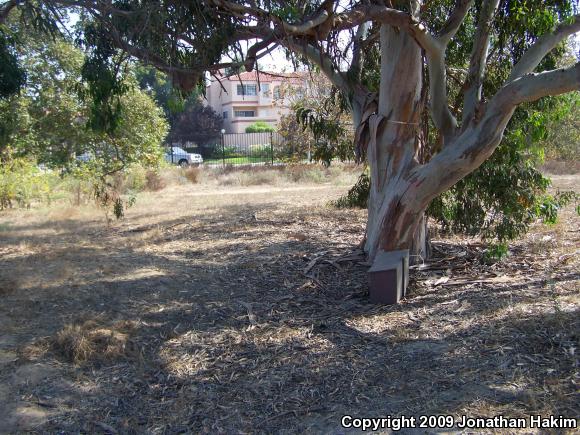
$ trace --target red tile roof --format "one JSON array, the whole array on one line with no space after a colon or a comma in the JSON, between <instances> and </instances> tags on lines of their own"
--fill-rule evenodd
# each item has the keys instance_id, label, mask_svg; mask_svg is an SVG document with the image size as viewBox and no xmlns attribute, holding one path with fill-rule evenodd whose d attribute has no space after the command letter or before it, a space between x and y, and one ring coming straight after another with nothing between
<instances>
[{"instance_id":1,"label":"red tile roof","mask_svg":"<svg viewBox=\"0 0 580 435\"><path fill-rule=\"evenodd\" d=\"M295 72L289 73L273 72L259 71L259 81L265 83L275 81L289 81L293 82L302 81L310 73L306 72ZM251 72L243 72L226 77L219 75L218 76L221 80L236 81L258 81L258 74L255 70Z\"/></svg>"}]
</instances>

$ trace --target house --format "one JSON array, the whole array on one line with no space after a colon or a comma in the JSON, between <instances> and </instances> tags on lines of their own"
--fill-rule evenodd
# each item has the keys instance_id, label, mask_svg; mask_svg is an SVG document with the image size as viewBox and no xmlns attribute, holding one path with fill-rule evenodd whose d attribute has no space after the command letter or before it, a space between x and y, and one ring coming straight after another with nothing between
<instances>
[{"instance_id":1,"label":"house","mask_svg":"<svg viewBox=\"0 0 580 435\"><path fill-rule=\"evenodd\" d=\"M277 125L282 115L289 113L292 99L303 94L308 85L308 72L283 73L256 71L252 72L244 72L228 76L221 75L217 77L213 77L206 89L207 104L224 117L223 127L227 133L243 133L248 126L258 121L262 121L274 127Z\"/></svg>"}]
</instances>

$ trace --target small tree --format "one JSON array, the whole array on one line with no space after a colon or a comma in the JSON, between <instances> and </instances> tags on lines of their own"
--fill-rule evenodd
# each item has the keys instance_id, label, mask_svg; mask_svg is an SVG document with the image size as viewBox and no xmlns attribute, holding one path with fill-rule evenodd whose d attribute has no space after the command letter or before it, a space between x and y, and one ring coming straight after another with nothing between
<instances>
[{"instance_id":1,"label":"small tree","mask_svg":"<svg viewBox=\"0 0 580 435\"><path fill-rule=\"evenodd\" d=\"M168 142L184 142L191 141L204 146L219 137L223 122L222 116L216 113L211 107L204 105L198 100L187 104L184 110L175 114L174 118L168 138Z\"/></svg>"},{"instance_id":2,"label":"small tree","mask_svg":"<svg viewBox=\"0 0 580 435\"><path fill-rule=\"evenodd\" d=\"M306 154L310 160L322 162L326 166L330 165L333 158L342 161L353 160L355 156L353 147L354 133L352 125L352 120L344 104L344 100L328 80L321 74L311 72L308 78L308 89L303 89L288 85L285 90L285 100L289 103L292 113L282 117L279 127L279 132L284 136L292 151L302 160Z\"/></svg>"}]
</instances>

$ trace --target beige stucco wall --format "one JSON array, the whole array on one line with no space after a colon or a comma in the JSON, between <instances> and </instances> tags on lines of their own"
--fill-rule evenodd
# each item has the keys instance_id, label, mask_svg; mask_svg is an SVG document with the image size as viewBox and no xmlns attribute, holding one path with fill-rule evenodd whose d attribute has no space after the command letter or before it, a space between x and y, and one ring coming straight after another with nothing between
<instances>
[{"instance_id":1,"label":"beige stucco wall","mask_svg":"<svg viewBox=\"0 0 580 435\"><path fill-rule=\"evenodd\" d=\"M241 82L238 80L222 80L221 84L216 80L212 80L211 84L207 87L207 103L218 113L223 116L224 112L228 112L224 120L224 128L227 133L240 133L245 132L246 127L258 121L263 121L276 128L282 114L291 112L288 108L283 106L285 101L275 100L272 97L274 88L278 86L282 85L282 80L268 82L269 88L269 92L259 91L257 96L237 95L237 85L242 84L254 84L258 85L257 81L247 80ZM253 110L257 113L255 117L236 117L233 110L245 110Z\"/></svg>"}]
</instances>

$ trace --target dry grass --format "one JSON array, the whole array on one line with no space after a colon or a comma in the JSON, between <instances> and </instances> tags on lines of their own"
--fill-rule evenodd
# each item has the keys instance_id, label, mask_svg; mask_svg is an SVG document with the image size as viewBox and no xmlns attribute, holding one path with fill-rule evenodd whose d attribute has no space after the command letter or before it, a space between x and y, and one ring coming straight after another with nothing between
<instances>
[{"instance_id":1,"label":"dry grass","mask_svg":"<svg viewBox=\"0 0 580 435\"><path fill-rule=\"evenodd\" d=\"M316 165L293 165L273 167L266 166L249 168L233 168L229 167L216 169L204 169L207 175L205 180L209 184L216 182L218 186L252 186L267 185L274 186L295 185L313 185L329 183L341 186L349 186L353 184L362 170L361 166L340 164L326 168Z\"/></svg>"},{"instance_id":2,"label":"dry grass","mask_svg":"<svg viewBox=\"0 0 580 435\"><path fill-rule=\"evenodd\" d=\"M145 185L145 189L148 191L154 191L152 192L158 191L166 187L164 180L157 171L152 170L148 170L145 175L146 180Z\"/></svg>"},{"instance_id":3,"label":"dry grass","mask_svg":"<svg viewBox=\"0 0 580 435\"><path fill-rule=\"evenodd\" d=\"M184 170L184 174L185 178L191 182L192 184L196 184L200 182L201 169L197 167L189 167Z\"/></svg>"},{"instance_id":4,"label":"dry grass","mask_svg":"<svg viewBox=\"0 0 580 435\"><path fill-rule=\"evenodd\" d=\"M343 260L357 246L364 231L365 211L332 209L324 205L347 190L335 181L341 174L325 175L327 183L294 183L279 169L279 186L218 186L218 177L243 176L243 172L209 174L193 189L187 179L160 192L142 194L125 219L107 227L96 213L82 208L77 216L57 221L58 211L14 211L0 216L1 276L19 276L18 291L0 296L0 349L20 356L0 363L0 390L7 390L4 402L0 393L0 417L8 412L8 432L102 432L106 426L120 433L342 433L340 417L345 414L371 416L432 414L526 416L532 413L579 417L577 395L580 288L579 279L580 218L567 208L558 226L535 226L530 236L512 245L510 258L490 266L484 263L482 245L474 239L449 238L435 241L435 255L428 266L414 271L409 299L394 307L368 304L366 266L358 260ZM27 427L23 407L51 411L48 417ZM575 187L576 178L555 178L560 187ZM41 372L34 383L27 374L34 369ZM450 279L437 285L442 275Z\"/></svg>"},{"instance_id":5,"label":"dry grass","mask_svg":"<svg viewBox=\"0 0 580 435\"><path fill-rule=\"evenodd\" d=\"M541 166L541 170L549 174L556 175L563 175L576 174L580 173L580 162L576 161L566 161L552 160L546 162Z\"/></svg>"},{"instance_id":6,"label":"dry grass","mask_svg":"<svg viewBox=\"0 0 580 435\"><path fill-rule=\"evenodd\" d=\"M79 324L69 324L59 331L55 335L50 341L52 351L67 362L78 364L82 364L90 362L111 363L128 355L130 351L129 340L130 335L135 329L134 322L126 321L119 322L109 327L101 325L96 321L92 320Z\"/></svg>"}]
</instances>

